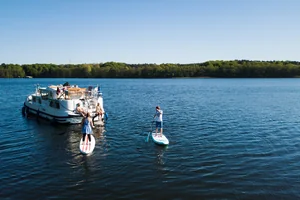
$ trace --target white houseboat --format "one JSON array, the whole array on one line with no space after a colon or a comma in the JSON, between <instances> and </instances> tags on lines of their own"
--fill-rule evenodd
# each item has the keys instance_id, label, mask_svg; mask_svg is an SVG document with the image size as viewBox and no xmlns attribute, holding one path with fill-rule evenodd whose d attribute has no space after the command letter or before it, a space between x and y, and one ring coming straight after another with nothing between
<instances>
[{"instance_id":1,"label":"white houseboat","mask_svg":"<svg viewBox=\"0 0 300 200\"><path fill-rule=\"evenodd\" d=\"M27 97L24 103L24 107L22 109L22 113L25 115L33 114L39 117L47 119L54 122L65 124L76 124L81 123L82 117L82 113L86 113L89 112L91 115L95 124L102 125L104 124L104 119L106 115L103 105L103 97L100 86L95 86L97 87L90 86L87 88L81 88L76 85L70 86L67 82L63 85L51 85L47 87L41 87L37 84L35 93L32 94ZM98 102L103 113L101 117L96 114L96 107ZM77 111L81 109L82 112ZM76 108L80 106L80 109Z\"/></svg>"}]
</instances>

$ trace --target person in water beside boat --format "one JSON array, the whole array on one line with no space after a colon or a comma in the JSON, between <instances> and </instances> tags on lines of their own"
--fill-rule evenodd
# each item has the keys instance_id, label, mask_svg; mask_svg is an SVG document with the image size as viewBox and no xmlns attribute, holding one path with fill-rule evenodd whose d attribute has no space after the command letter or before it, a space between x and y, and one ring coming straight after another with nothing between
<instances>
[{"instance_id":1,"label":"person in water beside boat","mask_svg":"<svg viewBox=\"0 0 300 200\"><path fill-rule=\"evenodd\" d=\"M154 119L156 123L156 136L158 132L159 127L160 129L160 136L162 136L163 132L163 120L162 118L163 112L158 105L157 107L156 105L156 111L154 117Z\"/></svg>"},{"instance_id":2,"label":"person in water beside boat","mask_svg":"<svg viewBox=\"0 0 300 200\"><path fill-rule=\"evenodd\" d=\"M92 134L93 133L92 128L95 128L95 126L94 126L89 112L88 111L85 117L84 116L81 123L82 127L82 139L84 143L86 135L88 135L88 139L90 143L91 142L91 138L90 134Z\"/></svg>"}]
</instances>

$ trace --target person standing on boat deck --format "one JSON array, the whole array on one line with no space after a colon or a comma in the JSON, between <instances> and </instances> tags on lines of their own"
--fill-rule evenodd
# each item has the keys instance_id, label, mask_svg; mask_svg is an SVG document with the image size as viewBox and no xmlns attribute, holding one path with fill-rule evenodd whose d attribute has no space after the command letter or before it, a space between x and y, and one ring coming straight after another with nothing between
<instances>
[{"instance_id":1,"label":"person standing on boat deck","mask_svg":"<svg viewBox=\"0 0 300 200\"><path fill-rule=\"evenodd\" d=\"M56 92L57 96L59 96L60 92L60 90L58 86Z\"/></svg>"},{"instance_id":2,"label":"person standing on boat deck","mask_svg":"<svg viewBox=\"0 0 300 200\"><path fill-rule=\"evenodd\" d=\"M155 122L156 120L156 135L158 132L158 128L160 128L160 133L162 136L163 130L163 120L162 118L163 112L158 105L157 107L156 105L156 112L154 116Z\"/></svg>"},{"instance_id":3,"label":"person standing on boat deck","mask_svg":"<svg viewBox=\"0 0 300 200\"><path fill-rule=\"evenodd\" d=\"M59 95L60 91L59 87L57 87L56 94Z\"/></svg>"},{"instance_id":4,"label":"person standing on boat deck","mask_svg":"<svg viewBox=\"0 0 300 200\"><path fill-rule=\"evenodd\" d=\"M92 134L92 128L96 128L94 126L89 112L88 111L85 117L84 116L81 123L82 127L82 136L83 138L82 139L84 143L86 135L88 135L88 139L90 143L91 142L91 138L90 134Z\"/></svg>"}]
</instances>

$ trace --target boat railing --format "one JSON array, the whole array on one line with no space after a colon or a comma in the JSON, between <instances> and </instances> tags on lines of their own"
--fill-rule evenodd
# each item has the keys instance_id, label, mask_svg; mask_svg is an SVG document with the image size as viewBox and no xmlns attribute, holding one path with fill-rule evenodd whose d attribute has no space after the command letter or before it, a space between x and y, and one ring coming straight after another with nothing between
<instances>
[{"instance_id":1,"label":"boat railing","mask_svg":"<svg viewBox=\"0 0 300 200\"><path fill-rule=\"evenodd\" d=\"M102 94L101 90L99 86L95 87L90 86L86 88L73 87L67 86L63 86L59 85L59 86L52 85L48 87L51 88L52 91L54 96L58 99L72 100L76 99L85 100L96 99L100 96L102 96ZM56 88L60 88L59 93L56 93Z\"/></svg>"}]
</instances>

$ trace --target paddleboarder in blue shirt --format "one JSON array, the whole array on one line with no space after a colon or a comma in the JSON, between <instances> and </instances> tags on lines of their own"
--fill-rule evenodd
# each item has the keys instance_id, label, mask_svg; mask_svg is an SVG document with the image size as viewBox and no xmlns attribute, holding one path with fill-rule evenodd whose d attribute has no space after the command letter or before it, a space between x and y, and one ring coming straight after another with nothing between
<instances>
[{"instance_id":1,"label":"paddleboarder in blue shirt","mask_svg":"<svg viewBox=\"0 0 300 200\"><path fill-rule=\"evenodd\" d=\"M156 121L156 136L158 132L158 128L160 128L160 133L162 136L163 130L163 120L162 118L163 112L158 105L157 107L156 105L156 112L154 116L154 120Z\"/></svg>"}]
</instances>

